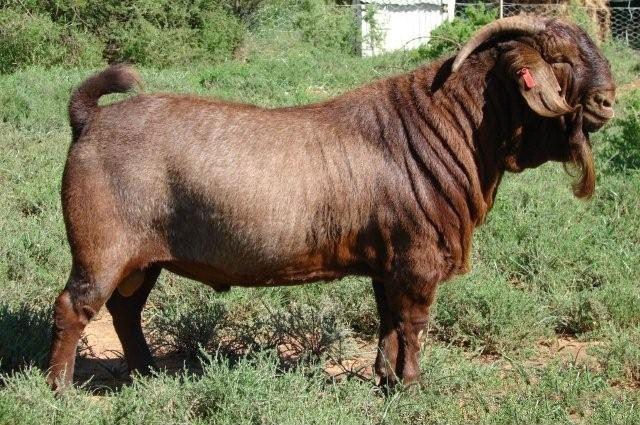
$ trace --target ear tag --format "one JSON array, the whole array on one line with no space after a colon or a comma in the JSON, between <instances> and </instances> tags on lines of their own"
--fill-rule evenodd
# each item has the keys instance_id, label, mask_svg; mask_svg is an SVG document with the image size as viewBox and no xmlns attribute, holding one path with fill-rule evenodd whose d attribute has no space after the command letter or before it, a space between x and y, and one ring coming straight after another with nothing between
<instances>
[{"instance_id":1,"label":"ear tag","mask_svg":"<svg viewBox=\"0 0 640 425\"><path fill-rule=\"evenodd\" d=\"M524 67L517 72L518 75L523 79L526 91L527 90L529 90L536 86L536 84L528 68Z\"/></svg>"}]
</instances>

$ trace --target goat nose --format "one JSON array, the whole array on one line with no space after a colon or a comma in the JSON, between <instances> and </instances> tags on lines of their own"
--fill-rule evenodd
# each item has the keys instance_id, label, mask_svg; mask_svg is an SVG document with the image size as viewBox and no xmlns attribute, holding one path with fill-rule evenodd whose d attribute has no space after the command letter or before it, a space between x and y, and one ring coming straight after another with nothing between
<instances>
[{"instance_id":1,"label":"goat nose","mask_svg":"<svg viewBox=\"0 0 640 425\"><path fill-rule=\"evenodd\" d=\"M613 105L615 97L613 92L607 91L599 91L590 95L587 100L586 105L587 111L594 115L599 120L608 120L614 117L614 112Z\"/></svg>"},{"instance_id":2,"label":"goat nose","mask_svg":"<svg viewBox=\"0 0 640 425\"><path fill-rule=\"evenodd\" d=\"M600 93L596 93L593 98L594 102L604 109L608 109L612 107L612 101L604 96Z\"/></svg>"}]
</instances>

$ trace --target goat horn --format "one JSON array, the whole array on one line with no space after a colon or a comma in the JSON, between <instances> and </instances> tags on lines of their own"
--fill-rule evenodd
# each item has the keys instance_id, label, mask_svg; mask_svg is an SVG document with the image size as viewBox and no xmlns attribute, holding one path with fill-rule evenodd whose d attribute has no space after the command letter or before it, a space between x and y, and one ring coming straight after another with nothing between
<instances>
[{"instance_id":1,"label":"goat horn","mask_svg":"<svg viewBox=\"0 0 640 425\"><path fill-rule=\"evenodd\" d=\"M510 32L522 34L536 34L544 30L546 26L544 22L536 18L520 16L514 16L497 20L485 26L473 35L462 48L458 54L452 66L452 72L456 72L460 67L464 60L478 47L484 42L498 34L506 32Z\"/></svg>"}]
</instances>

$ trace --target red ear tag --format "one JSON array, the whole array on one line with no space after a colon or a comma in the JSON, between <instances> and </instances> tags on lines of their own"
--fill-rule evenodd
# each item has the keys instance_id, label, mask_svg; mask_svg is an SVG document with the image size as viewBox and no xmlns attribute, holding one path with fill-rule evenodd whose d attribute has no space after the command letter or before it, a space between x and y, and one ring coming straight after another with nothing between
<instances>
[{"instance_id":1,"label":"red ear tag","mask_svg":"<svg viewBox=\"0 0 640 425\"><path fill-rule=\"evenodd\" d=\"M526 91L527 90L529 90L533 88L536 84L528 68L524 67L525 68L520 69L517 74L523 79Z\"/></svg>"}]
</instances>

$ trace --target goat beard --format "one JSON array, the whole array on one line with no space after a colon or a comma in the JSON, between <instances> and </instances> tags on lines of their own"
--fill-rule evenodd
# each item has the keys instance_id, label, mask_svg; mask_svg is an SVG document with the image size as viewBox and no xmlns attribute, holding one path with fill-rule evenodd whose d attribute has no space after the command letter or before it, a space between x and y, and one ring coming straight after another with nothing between
<instances>
[{"instance_id":1,"label":"goat beard","mask_svg":"<svg viewBox=\"0 0 640 425\"><path fill-rule=\"evenodd\" d=\"M572 186L574 195L579 198L584 199L590 198L594 194L596 180L594 160L590 142L587 135L583 129L583 118L582 106L578 105L571 124L570 133L568 141L569 147L569 160L565 164L565 169L571 175L577 177Z\"/></svg>"}]
</instances>

